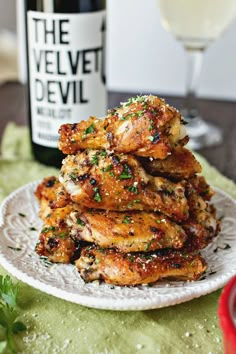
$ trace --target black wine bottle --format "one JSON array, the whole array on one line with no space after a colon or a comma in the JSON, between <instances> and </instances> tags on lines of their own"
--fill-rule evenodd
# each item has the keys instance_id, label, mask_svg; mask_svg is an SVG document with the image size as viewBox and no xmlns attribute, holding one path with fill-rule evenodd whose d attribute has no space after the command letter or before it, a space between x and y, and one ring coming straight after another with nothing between
<instances>
[{"instance_id":1,"label":"black wine bottle","mask_svg":"<svg viewBox=\"0 0 236 354\"><path fill-rule=\"evenodd\" d=\"M25 0L27 57L28 83L28 96L29 118L33 156L39 161L48 165L60 166L63 155L57 148L59 135L58 130L63 123L75 123L92 115L100 117L105 115L107 107L107 100L105 80L105 38L106 4L105 0Z\"/></svg>"}]
</instances>

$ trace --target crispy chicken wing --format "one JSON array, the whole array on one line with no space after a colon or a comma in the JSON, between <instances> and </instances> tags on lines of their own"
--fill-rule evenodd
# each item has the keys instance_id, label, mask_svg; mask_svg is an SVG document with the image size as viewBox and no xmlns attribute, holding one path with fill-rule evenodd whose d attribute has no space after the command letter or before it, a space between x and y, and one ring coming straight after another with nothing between
<instances>
[{"instance_id":1,"label":"crispy chicken wing","mask_svg":"<svg viewBox=\"0 0 236 354\"><path fill-rule=\"evenodd\" d=\"M82 213L76 212L72 212L67 222L71 229L71 235L73 239L86 241L94 243L100 247L105 248L114 248L121 252L146 252L158 249L167 248L181 248L186 240L187 236L182 227L172 222L167 218L161 215L155 213L139 212L127 212L129 213L113 212L83 211Z\"/></svg>"},{"instance_id":2,"label":"crispy chicken wing","mask_svg":"<svg viewBox=\"0 0 236 354\"><path fill-rule=\"evenodd\" d=\"M140 160L142 164L147 171L149 173L154 176L164 176L165 178L169 178L173 180L180 180L187 179L193 176L198 173L200 173L202 169L200 164L189 150L181 146L177 146L167 158L162 160L158 159L148 158L141 158Z\"/></svg>"},{"instance_id":3,"label":"crispy chicken wing","mask_svg":"<svg viewBox=\"0 0 236 354\"><path fill-rule=\"evenodd\" d=\"M204 176L195 176L186 181L185 183L188 195L189 195L192 193L196 193L204 199L204 200L209 201L210 201L212 197L215 193L214 191L209 185L206 181Z\"/></svg>"},{"instance_id":4,"label":"crispy chicken wing","mask_svg":"<svg viewBox=\"0 0 236 354\"><path fill-rule=\"evenodd\" d=\"M60 127L59 149L66 154L74 154L81 150L89 148L112 150L118 153L130 153L140 156L144 156L162 159L166 158L176 144L186 136L185 129L181 122L181 116L177 110L165 103L164 100L154 96L139 96L128 101L119 107L109 111L108 116L104 119L100 120L94 117L90 117L87 121L83 121L76 124L65 124Z\"/></svg>"},{"instance_id":5,"label":"crispy chicken wing","mask_svg":"<svg viewBox=\"0 0 236 354\"><path fill-rule=\"evenodd\" d=\"M40 210L39 215L42 220L45 221L45 219L51 211L51 209L62 208L66 206L71 203L71 200L69 195L66 191L65 189L59 181L57 177L53 176L45 178L44 178L42 182L37 186L35 193L40 205Z\"/></svg>"},{"instance_id":6,"label":"crispy chicken wing","mask_svg":"<svg viewBox=\"0 0 236 354\"><path fill-rule=\"evenodd\" d=\"M35 191L35 195L39 202L40 208L39 215L42 220L45 221L48 215L51 211L51 206L53 202L56 198L58 193L58 189L61 185L57 177L53 176L49 176L51 177L44 178L44 179L37 187Z\"/></svg>"},{"instance_id":7,"label":"crispy chicken wing","mask_svg":"<svg viewBox=\"0 0 236 354\"><path fill-rule=\"evenodd\" d=\"M45 179L37 188L36 194L41 204L40 213L44 223L37 247L37 251L40 255L47 256L53 261L66 263L74 256L75 248L82 241L80 240L94 243L100 247L115 248L123 252L133 252L154 250L164 248L181 248L186 240L187 236L183 229L178 225L173 223L166 217L157 213L137 212L126 212L128 213L98 211L94 210L85 210L81 212L77 204L72 202L63 207L52 209L52 202L55 197L57 190L61 191L61 185L55 177L51 177ZM73 239L74 245L71 244Z\"/></svg>"},{"instance_id":8,"label":"crispy chicken wing","mask_svg":"<svg viewBox=\"0 0 236 354\"><path fill-rule=\"evenodd\" d=\"M202 176L197 176L185 182L187 199L188 199L189 211L189 219L183 222L182 226L188 235L188 239L184 247L189 251L198 250L206 247L219 232L220 230L220 222L217 218L215 209L213 205L208 202L213 194L213 192Z\"/></svg>"},{"instance_id":9,"label":"crispy chicken wing","mask_svg":"<svg viewBox=\"0 0 236 354\"><path fill-rule=\"evenodd\" d=\"M193 280L199 279L206 269L206 264L203 258L198 254L182 254L181 252L173 251L161 252L145 254L141 253L130 253L124 254L109 250L87 247L82 250L80 258L75 263L82 277L86 282L96 280L103 280L107 283L123 286L130 285L146 284L155 282L160 279Z\"/></svg>"},{"instance_id":10,"label":"crispy chicken wing","mask_svg":"<svg viewBox=\"0 0 236 354\"><path fill-rule=\"evenodd\" d=\"M183 222L182 226L188 236L188 240L185 245L186 249L190 251L197 250L205 248L220 231L220 222L217 218L215 214L215 210L213 206L209 205L199 196L196 195L191 197L190 203L195 202L199 203L198 207L194 206L193 208L190 204L190 216L189 219Z\"/></svg>"},{"instance_id":11,"label":"crispy chicken wing","mask_svg":"<svg viewBox=\"0 0 236 354\"><path fill-rule=\"evenodd\" d=\"M70 230L67 225L65 221L66 217L69 215L71 208L70 204L64 208L62 208L51 210L51 212L46 219L43 227L39 236L39 241L36 246L36 251L40 256L44 256L48 257L49 261L63 263L70 263L77 249L76 244L70 236Z\"/></svg>"},{"instance_id":12,"label":"crispy chicken wing","mask_svg":"<svg viewBox=\"0 0 236 354\"><path fill-rule=\"evenodd\" d=\"M52 176L44 179L37 187L35 194L39 201L40 207L39 215L44 224L39 237L39 241L36 246L36 252L41 256L48 257L49 261L64 263L69 263L73 257L76 251L76 243L70 236L70 230L66 222L68 217L71 212L77 210L75 205L72 205L71 203L57 209L52 208L54 202L62 188L61 184L56 177Z\"/></svg>"},{"instance_id":13,"label":"crispy chicken wing","mask_svg":"<svg viewBox=\"0 0 236 354\"><path fill-rule=\"evenodd\" d=\"M139 162L134 156L122 154L118 155L110 154L104 154L105 151L87 150L76 155L69 155L64 159L59 178L60 181L73 201L84 207L108 210L124 211L129 210L135 210L158 211L178 221L187 219L188 215L188 209L187 200L185 196L185 189L181 183L174 183L161 177L153 177L147 174Z\"/></svg>"}]
</instances>

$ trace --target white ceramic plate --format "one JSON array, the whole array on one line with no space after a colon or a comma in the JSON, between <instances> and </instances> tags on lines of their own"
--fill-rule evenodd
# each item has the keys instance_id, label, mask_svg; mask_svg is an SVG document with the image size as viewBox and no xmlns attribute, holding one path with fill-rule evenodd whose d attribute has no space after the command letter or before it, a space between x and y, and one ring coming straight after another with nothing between
<instances>
[{"instance_id":1,"label":"white ceramic plate","mask_svg":"<svg viewBox=\"0 0 236 354\"><path fill-rule=\"evenodd\" d=\"M202 253L208 264L208 269L202 280L194 282L161 282L154 286L120 287L95 283L85 284L73 265L49 264L38 256L34 250L41 226L41 222L37 215L38 207L34 192L38 181L24 186L11 194L1 205L2 225L0 229L0 262L4 268L20 280L44 292L69 301L94 308L118 310L141 310L158 308L181 303L211 292L224 286L229 279L236 273L236 201L218 189L213 201L217 208L218 214L222 218L222 233Z\"/></svg>"}]
</instances>

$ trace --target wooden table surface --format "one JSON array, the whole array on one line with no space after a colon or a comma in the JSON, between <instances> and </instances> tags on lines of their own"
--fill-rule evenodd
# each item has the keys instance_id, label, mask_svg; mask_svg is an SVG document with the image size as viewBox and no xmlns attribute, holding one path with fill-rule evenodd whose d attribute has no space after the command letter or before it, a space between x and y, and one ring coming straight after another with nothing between
<instances>
[{"instance_id":1,"label":"wooden table surface","mask_svg":"<svg viewBox=\"0 0 236 354\"><path fill-rule=\"evenodd\" d=\"M222 129L224 136L224 142L220 146L202 149L198 151L202 155L223 174L236 182L236 102L213 100L199 100L199 109L202 114L208 121L216 124ZM28 123L26 104L26 92L25 87L18 83L7 83L0 86L0 139L7 123L13 121L20 125L24 125ZM109 108L117 106L120 102L125 101L130 97L136 95L137 93L131 93L109 92ZM168 103L178 108L181 108L182 98L165 97Z\"/></svg>"}]
</instances>

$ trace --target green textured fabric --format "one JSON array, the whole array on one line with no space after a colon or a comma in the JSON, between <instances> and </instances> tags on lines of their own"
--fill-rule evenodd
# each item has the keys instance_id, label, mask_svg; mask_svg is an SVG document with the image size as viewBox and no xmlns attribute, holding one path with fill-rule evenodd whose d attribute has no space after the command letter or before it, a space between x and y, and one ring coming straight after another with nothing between
<instances>
[{"instance_id":1,"label":"green textured fabric","mask_svg":"<svg viewBox=\"0 0 236 354\"><path fill-rule=\"evenodd\" d=\"M27 331L18 337L19 353L32 354L40 353L45 354L101 354L158 353L169 354L192 353L206 354L211 353L215 354L222 353L222 339L217 316L218 301L221 289L209 295L181 304L166 308L146 311L122 312L100 310L92 309L64 301L38 291L23 283L19 282L19 302L21 318L27 325ZM22 185L45 176L59 173L56 169L43 166L33 160L31 155L27 128L21 127L10 124L5 131L1 149L2 153L0 161L0 201L12 191ZM212 167L201 157L197 156L204 168L204 174L210 183L221 188L236 198L236 187L234 183L221 175L217 170ZM7 274L4 269L0 267L0 274Z\"/></svg>"}]
</instances>

